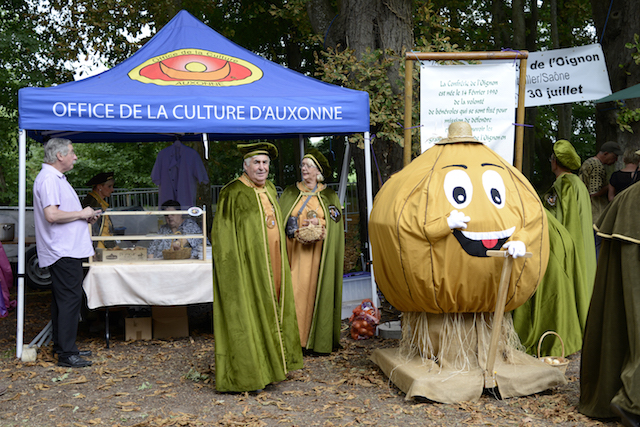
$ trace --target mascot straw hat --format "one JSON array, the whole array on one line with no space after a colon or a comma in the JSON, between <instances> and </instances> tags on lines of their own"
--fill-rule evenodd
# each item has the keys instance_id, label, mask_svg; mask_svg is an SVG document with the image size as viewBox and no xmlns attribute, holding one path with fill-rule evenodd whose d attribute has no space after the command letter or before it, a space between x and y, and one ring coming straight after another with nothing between
<instances>
[{"instance_id":1,"label":"mascot straw hat","mask_svg":"<svg viewBox=\"0 0 640 427\"><path fill-rule=\"evenodd\" d=\"M470 125L466 122L458 121L459 122L454 122L449 126L448 133L448 137L442 139L435 144L444 144L464 142L471 142L482 143L474 138L472 134L472 129Z\"/></svg>"}]
</instances>

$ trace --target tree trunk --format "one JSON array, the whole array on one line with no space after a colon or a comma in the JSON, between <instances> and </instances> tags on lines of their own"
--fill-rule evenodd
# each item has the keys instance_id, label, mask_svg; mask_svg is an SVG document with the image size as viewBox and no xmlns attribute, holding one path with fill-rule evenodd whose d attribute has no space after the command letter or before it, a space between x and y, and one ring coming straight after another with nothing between
<instances>
[{"instance_id":1,"label":"tree trunk","mask_svg":"<svg viewBox=\"0 0 640 427\"><path fill-rule=\"evenodd\" d=\"M637 20L640 15L640 2L633 0L612 1L608 0L591 0L593 18L606 61L612 91L615 92L640 83L640 67L634 63L632 56L633 50L626 48L625 44L633 41L634 33L638 32ZM606 104L597 104L596 123L596 146L600 147L603 143L610 140L617 141L624 147L634 143L640 130L640 122L632 124L633 134L621 131L616 123L617 111L613 102ZM631 109L640 108L640 99L636 98L624 101L627 107Z\"/></svg>"},{"instance_id":2,"label":"tree trunk","mask_svg":"<svg viewBox=\"0 0 640 427\"><path fill-rule=\"evenodd\" d=\"M539 142L536 138L535 130L534 130L538 112L537 107L525 108L525 124L530 125L525 127L523 147L523 154L522 173L531 181L534 173L534 166L536 146ZM537 4L537 0L529 0L530 13L527 17L525 14L525 21L527 29L525 36L525 43L526 49L530 52L534 52L538 50L537 45L538 36L537 27L539 18Z\"/></svg>"},{"instance_id":3,"label":"tree trunk","mask_svg":"<svg viewBox=\"0 0 640 427\"><path fill-rule=\"evenodd\" d=\"M512 11L513 33L513 49L523 49L525 46L526 29L525 22L524 4L523 0L512 0Z\"/></svg>"},{"instance_id":4,"label":"tree trunk","mask_svg":"<svg viewBox=\"0 0 640 427\"><path fill-rule=\"evenodd\" d=\"M360 58L368 51L379 49L386 53L388 49L400 55L413 46L413 25L412 18L413 0L342 0L339 4L339 17L334 13L329 0L310 0L307 4L307 10L312 27L316 33L321 34L324 38L325 47L337 48L342 47L354 50L356 57ZM379 138L373 144L374 156L372 167L375 190L382 184L376 182L387 178L402 167L403 150L397 143ZM367 213L364 174L364 151L352 145L352 151L358 178L358 192L360 212L360 237L363 247L363 252L368 259ZM395 66L388 68L387 74L394 96L403 97L404 88L399 71L401 65L399 61ZM375 179L379 170L381 179ZM375 129L370 130L375 134Z\"/></svg>"},{"instance_id":5,"label":"tree trunk","mask_svg":"<svg viewBox=\"0 0 640 427\"><path fill-rule=\"evenodd\" d=\"M557 139L563 139L570 140L572 132L572 104L560 104L555 107L558 115L558 126ZM550 0L551 35L552 45L553 49L560 49L560 37L558 21L558 4L557 0Z\"/></svg>"},{"instance_id":6,"label":"tree trunk","mask_svg":"<svg viewBox=\"0 0 640 427\"><path fill-rule=\"evenodd\" d=\"M510 39L508 29L508 21L505 9L504 0L493 0L491 6L491 13L492 17L491 28L491 32L493 39L495 50L499 50L504 47L510 45Z\"/></svg>"}]
</instances>

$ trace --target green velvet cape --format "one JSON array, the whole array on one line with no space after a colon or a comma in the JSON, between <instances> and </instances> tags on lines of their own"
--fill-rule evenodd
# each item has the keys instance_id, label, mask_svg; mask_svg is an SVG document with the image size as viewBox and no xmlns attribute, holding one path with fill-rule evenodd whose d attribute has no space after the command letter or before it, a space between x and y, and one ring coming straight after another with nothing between
<instances>
[{"instance_id":1,"label":"green velvet cape","mask_svg":"<svg viewBox=\"0 0 640 427\"><path fill-rule=\"evenodd\" d=\"M326 235L323 245L315 303L310 332L306 348L319 353L329 353L339 347L341 319L344 252L345 243L343 218L339 199L335 191L327 187L319 193L319 200L324 213L326 226ZM280 205L284 215L281 223L283 228L302 194L296 185L286 188L280 198ZM336 222L330 217L329 206L335 206L340 213L340 217Z\"/></svg>"},{"instance_id":2,"label":"green velvet cape","mask_svg":"<svg viewBox=\"0 0 640 427\"><path fill-rule=\"evenodd\" d=\"M567 230L549 211L545 209L548 221L550 244L550 251L548 265L542 280L533 296L524 304L513 311L514 326L528 354L537 355L538 344L541 337L546 331L552 330L559 334L564 342L564 350L566 356L580 350L582 346L583 324L578 315L576 300L577 296L574 283L584 283L584 273L578 268L579 262L579 257L575 242ZM540 356L561 356L563 351L562 344L554 335L546 336L541 345Z\"/></svg>"},{"instance_id":3,"label":"green velvet cape","mask_svg":"<svg viewBox=\"0 0 640 427\"><path fill-rule=\"evenodd\" d=\"M544 205L569 232L578 246L584 248L580 267L585 273L585 282L583 296L579 302L579 314L584 324L593 287L597 261L595 253L595 246L590 198L587 188L577 175L568 173L562 175L556 179L553 185L553 190L558 196L555 206L548 205L547 200L543 200Z\"/></svg>"},{"instance_id":4,"label":"green velvet cape","mask_svg":"<svg viewBox=\"0 0 640 427\"><path fill-rule=\"evenodd\" d=\"M595 224L599 236L603 237L599 256L593 296L589 310L581 358L579 411L587 416L602 418L616 416L611 411L609 405L614 402L627 411L640 415L640 217L637 211L640 204L640 183L636 183L617 195L605 209Z\"/></svg>"},{"instance_id":5,"label":"green velvet cape","mask_svg":"<svg viewBox=\"0 0 640 427\"><path fill-rule=\"evenodd\" d=\"M557 221L549 220L550 254L549 264L541 282L531 299L513 312L514 326L520 337L522 343L529 354L536 355L539 339L548 329L557 332L564 342L566 356L580 350L592 291L596 265L595 248L592 225L590 198L586 187L579 177L573 174L563 174L556 179L550 192L543 197L543 202L549 213L548 217L553 216ZM546 337L541 346L541 356L560 356L562 352L562 344L554 337Z\"/></svg>"},{"instance_id":6,"label":"green velvet cape","mask_svg":"<svg viewBox=\"0 0 640 427\"><path fill-rule=\"evenodd\" d=\"M302 367L303 361L286 250L286 236L280 226L282 263L275 268L282 268L282 276L280 300L276 299L268 248L265 215L258 193L238 180L234 180L221 190L212 227L212 250L215 274L213 279L216 389L220 391L249 391L261 389L268 384L286 379L286 372ZM274 207L278 224L282 223L275 187L270 181L265 186L269 198Z\"/></svg>"}]
</instances>

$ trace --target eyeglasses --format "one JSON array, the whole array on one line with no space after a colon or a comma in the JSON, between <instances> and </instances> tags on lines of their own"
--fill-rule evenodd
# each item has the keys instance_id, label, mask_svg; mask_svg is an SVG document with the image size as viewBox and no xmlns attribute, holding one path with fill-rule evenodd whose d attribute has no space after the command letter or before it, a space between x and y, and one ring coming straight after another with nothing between
<instances>
[{"instance_id":1,"label":"eyeglasses","mask_svg":"<svg viewBox=\"0 0 640 427\"><path fill-rule=\"evenodd\" d=\"M299 167L301 168L299 169L307 168L307 169L311 168L315 168L316 166L312 164L305 163L301 163Z\"/></svg>"}]
</instances>

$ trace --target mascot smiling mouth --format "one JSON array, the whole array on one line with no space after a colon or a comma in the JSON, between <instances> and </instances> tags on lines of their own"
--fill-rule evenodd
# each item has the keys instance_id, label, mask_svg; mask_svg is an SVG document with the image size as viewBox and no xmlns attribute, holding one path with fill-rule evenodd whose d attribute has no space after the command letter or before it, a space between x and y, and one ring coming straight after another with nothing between
<instances>
[{"instance_id":1,"label":"mascot smiling mouth","mask_svg":"<svg viewBox=\"0 0 640 427\"><path fill-rule=\"evenodd\" d=\"M467 254L478 257L487 257L487 250L499 250L502 246L511 236L515 230L515 226L506 230L493 232L475 232L465 231L457 229L453 230L454 235Z\"/></svg>"}]
</instances>

